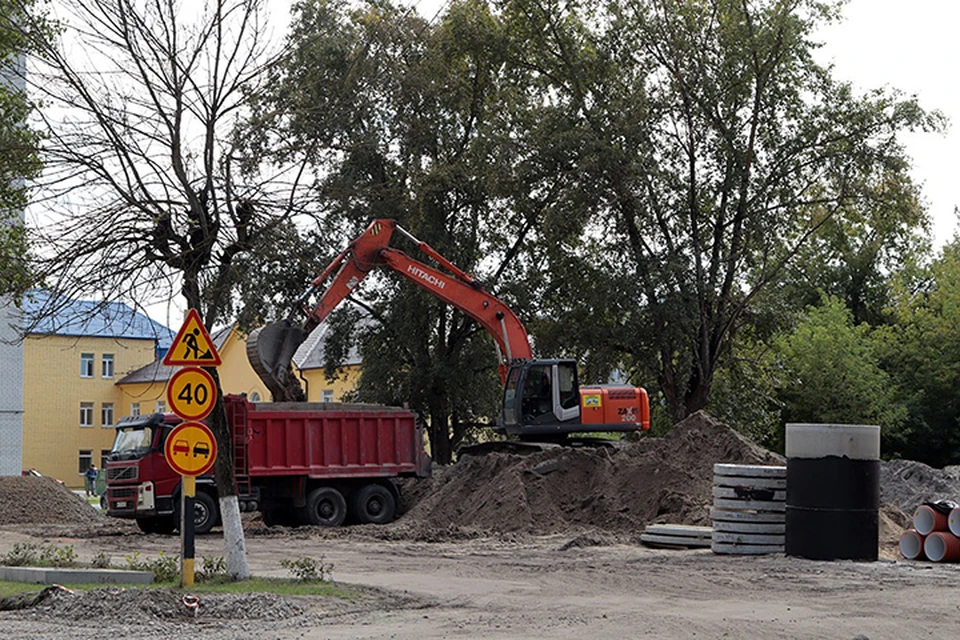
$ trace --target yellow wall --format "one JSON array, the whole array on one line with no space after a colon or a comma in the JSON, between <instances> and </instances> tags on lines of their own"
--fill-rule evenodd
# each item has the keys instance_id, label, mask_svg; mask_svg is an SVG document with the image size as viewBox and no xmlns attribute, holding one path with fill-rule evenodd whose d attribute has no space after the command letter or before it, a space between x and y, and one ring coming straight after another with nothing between
<instances>
[{"instance_id":1,"label":"yellow wall","mask_svg":"<svg viewBox=\"0 0 960 640\"><path fill-rule=\"evenodd\" d=\"M225 393L241 394L245 393L252 401L258 398L262 403L272 400L269 392L249 363L246 353L246 336L239 333L234 327L228 337L218 349L223 364L218 368L221 384Z\"/></svg>"},{"instance_id":2,"label":"yellow wall","mask_svg":"<svg viewBox=\"0 0 960 640\"><path fill-rule=\"evenodd\" d=\"M60 479L72 487L83 487L83 480L79 474L79 450L91 450L93 464L101 467L101 452L112 447L115 431L102 421L104 403L113 405L113 422L127 414L130 405L114 383L128 373L154 360L154 342L150 340L30 335L24 342L24 365L23 466ZM80 427L81 402L93 404L92 427ZM81 354L93 354L93 377L81 377ZM104 378L103 373L103 354L113 354L113 376Z\"/></svg>"},{"instance_id":3,"label":"yellow wall","mask_svg":"<svg viewBox=\"0 0 960 640\"><path fill-rule=\"evenodd\" d=\"M144 415L159 412L165 412L169 410L166 399L166 380L149 383L129 383L117 386L117 392L121 399L122 412L120 416Z\"/></svg>"},{"instance_id":4,"label":"yellow wall","mask_svg":"<svg viewBox=\"0 0 960 640\"><path fill-rule=\"evenodd\" d=\"M102 410L105 403L113 403L114 422L133 413L145 414L170 410L166 405L166 381L175 369L163 368L158 375L163 380L117 385L117 381L132 372L154 362L154 342L148 340L30 335L26 338L24 349L24 405L23 428L24 438L23 467L60 479L71 487L83 487L83 480L79 474L79 450L91 450L93 463L101 468L101 452L112 448L115 431L102 423ZM249 398L270 401L270 394L247 360L245 338L234 329L219 348L222 364L218 369L224 393L246 393ZM344 393L355 389L360 373L359 365L343 367L336 381L328 383L322 369L303 370L309 401L323 402L323 390L333 390L334 401L341 401ZM93 427L80 427L81 402L93 404ZM93 378L81 377L81 356L85 353L93 354ZM102 369L103 354L114 354L114 371L112 377L104 379Z\"/></svg>"},{"instance_id":5,"label":"yellow wall","mask_svg":"<svg viewBox=\"0 0 960 640\"><path fill-rule=\"evenodd\" d=\"M341 402L344 394L354 390L358 383L360 375L360 365L349 365L339 369L337 378L332 382L327 381L323 368L317 369L308 369L299 372L302 378L306 380L307 400L311 402L323 402L323 390L333 391L333 402Z\"/></svg>"}]
</instances>

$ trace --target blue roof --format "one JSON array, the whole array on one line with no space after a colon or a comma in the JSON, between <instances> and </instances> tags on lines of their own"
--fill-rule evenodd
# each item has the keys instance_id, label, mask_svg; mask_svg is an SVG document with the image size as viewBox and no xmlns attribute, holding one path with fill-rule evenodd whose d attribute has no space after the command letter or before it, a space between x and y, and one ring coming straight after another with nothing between
<instances>
[{"instance_id":1,"label":"blue roof","mask_svg":"<svg viewBox=\"0 0 960 640\"><path fill-rule=\"evenodd\" d=\"M32 290L25 295L23 305L25 325L29 334L142 339L157 340L160 350L168 349L177 334L165 326L136 311L124 303L114 302L74 300L46 290Z\"/></svg>"}]
</instances>

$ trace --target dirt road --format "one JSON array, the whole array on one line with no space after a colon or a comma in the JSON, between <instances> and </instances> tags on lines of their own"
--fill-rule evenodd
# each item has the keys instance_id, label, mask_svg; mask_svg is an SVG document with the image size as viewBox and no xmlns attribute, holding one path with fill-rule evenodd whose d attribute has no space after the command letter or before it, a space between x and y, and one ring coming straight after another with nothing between
<instances>
[{"instance_id":1,"label":"dirt road","mask_svg":"<svg viewBox=\"0 0 960 640\"><path fill-rule=\"evenodd\" d=\"M322 557L333 566L333 577L338 582L379 588L347 603L308 598L293 598L304 612L277 620L263 620L252 610L250 619L170 619L148 616L146 623L122 610L76 621L56 612L0 612L0 638L101 638L118 634L133 638L173 638L187 633L208 639L251 638L290 640L297 638L634 638L887 638L944 637L955 632L960 609L956 566L888 561L874 563L814 562L776 556L758 558L717 556L707 551L660 551L587 533L576 536L483 538L434 543L373 539L359 528L331 533L320 529L247 536L249 562L255 575L287 576L279 561L303 556ZM104 550L121 565L125 556L137 550L146 555L178 552L176 537L129 535L79 539L63 533L41 537L20 527L0 529L0 554L22 541L74 544L82 560ZM198 556L222 555L221 540L215 534L198 541Z\"/></svg>"}]
</instances>

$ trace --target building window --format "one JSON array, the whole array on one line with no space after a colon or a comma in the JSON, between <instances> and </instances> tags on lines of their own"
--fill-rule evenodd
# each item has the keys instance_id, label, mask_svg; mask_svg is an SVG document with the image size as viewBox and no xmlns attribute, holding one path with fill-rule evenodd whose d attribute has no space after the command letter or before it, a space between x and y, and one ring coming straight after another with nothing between
<instances>
[{"instance_id":1,"label":"building window","mask_svg":"<svg viewBox=\"0 0 960 640\"><path fill-rule=\"evenodd\" d=\"M140 415L140 402L135 402L131 404L130 410L130 414L133 418Z\"/></svg>"},{"instance_id":2,"label":"building window","mask_svg":"<svg viewBox=\"0 0 960 640\"><path fill-rule=\"evenodd\" d=\"M113 403L103 403L102 406L101 419L102 427L109 427L113 426L114 420L114 407Z\"/></svg>"},{"instance_id":3,"label":"building window","mask_svg":"<svg viewBox=\"0 0 960 640\"><path fill-rule=\"evenodd\" d=\"M164 413L166 412L166 408L165 401L161 400L156 402L156 412L160 413Z\"/></svg>"},{"instance_id":4,"label":"building window","mask_svg":"<svg viewBox=\"0 0 960 640\"><path fill-rule=\"evenodd\" d=\"M106 354L106 353L102 355L102 378L114 378L114 354Z\"/></svg>"},{"instance_id":5,"label":"building window","mask_svg":"<svg viewBox=\"0 0 960 640\"><path fill-rule=\"evenodd\" d=\"M90 402L80 402L80 427L93 427L93 421L94 403Z\"/></svg>"},{"instance_id":6,"label":"building window","mask_svg":"<svg viewBox=\"0 0 960 640\"><path fill-rule=\"evenodd\" d=\"M94 353L81 353L81 357L80 376L83 378L92 378L94 375Z\"/></svg>"},{"instance_id":7,"label":"building window","mask_svg":"<svg viewBox=\"0 0 960 640\"><path fill-rule=\"evenodd\" d=\"M249 401L253 403L257 403L261 402L261 398L259 392L255 391L251 393L249 397Z\"/></svg>"},{"instance_id":8,"label":"building window","mask_svg":"<svg viewBox=\"0 0 960 640\"><path fill-rule=\"evenodd\" d=\"M109 459L111 453L111 449L102 449L100 453L100 468L102 469L106 467L106 464Z\"/></svg>"},{"instance_id":9,"label":"building window","mask_svg":"<svg viewBox=\"0 0 960 640\"><path fill-rule=\"evenodd\" d=\"M334 394L333 390L325 389L322 392L322 396L321 401L327 403L332 403L334 400Z\"/></svg>"},{"instance_id":10,"label":"building window","mask_svg":"<svg viewBox=\"0 0 960 640\"><path fill-rule=\"evenodd\" d=\"M79 450L78 467L78 472L82 474L90 467L93 462L92 450Z\"/></svg>"}]
</instances>

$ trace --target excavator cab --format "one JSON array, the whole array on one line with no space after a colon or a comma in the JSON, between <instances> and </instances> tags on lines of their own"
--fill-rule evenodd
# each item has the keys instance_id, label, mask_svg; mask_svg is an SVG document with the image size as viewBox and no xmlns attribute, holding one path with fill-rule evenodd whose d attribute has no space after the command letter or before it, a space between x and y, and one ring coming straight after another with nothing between
<instances>
[{"instance_id":1,"label":"excavator cab","mask_svg":"<svg viewBox=\"0 0 960 640\"><path fill-rule=\"evenodd\" d=\"M579 424L579 389L576 362L572 360L528 360L515 362L509 369L504 388L503 409L498 431L511 435L551 435L583 430Z\"/></svg>"},{"instance_id":2,"label":"excavator cab","mask_svg":"<svg viewBox=\"0 0 960 640\"><path fill-rule=\"evenodd\" d=\"M564 439L569 433L602 432L623 432L649 429L649 405L647 395L643 389L622 385L593 385L581 387L578 381L576 360L518 360L511 363L504 386L502 412L495 431L502 434L518 436L522 439Z\"/></svg>"}]
</instances>

